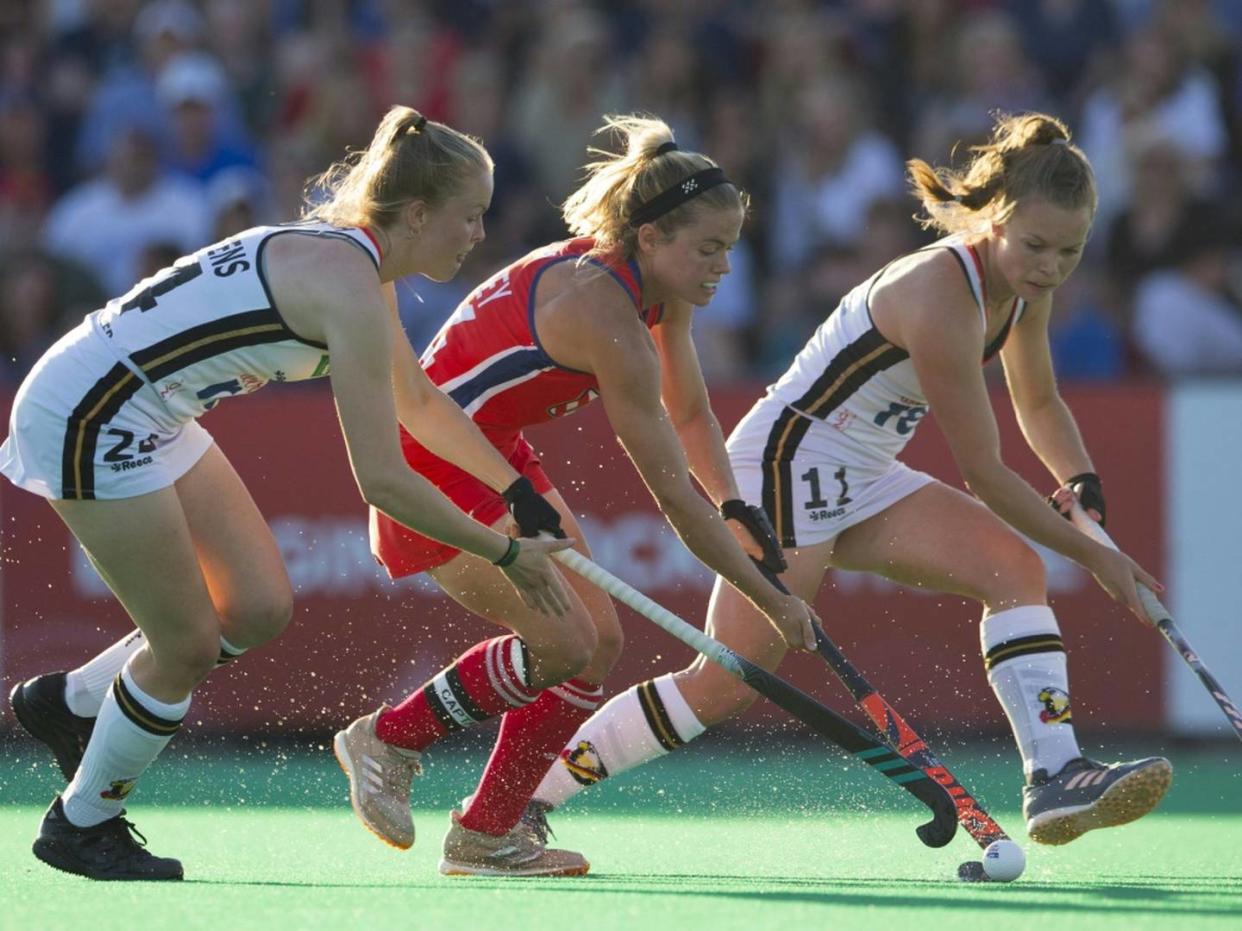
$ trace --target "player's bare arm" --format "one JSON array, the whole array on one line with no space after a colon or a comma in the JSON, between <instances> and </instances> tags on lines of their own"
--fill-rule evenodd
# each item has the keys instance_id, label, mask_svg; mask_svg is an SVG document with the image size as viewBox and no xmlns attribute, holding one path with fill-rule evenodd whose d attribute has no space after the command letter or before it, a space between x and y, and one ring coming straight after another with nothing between
<instances>
[{"instance_id":1,"label":"player's bare arm","mask_svg":"<svg viewBox=\"0 0 1242 931\"><path fill-rule=\"evenodd\" d=\"M397 417L408 432L431 452L472 474L495 490L502 491L519 477L518 473L486 438L464 411L433 384L421 367L406 336L398 315L394 284L388 283L382 288L387 306L392 342L392 385Z\"/></svg>"},{"instance_id":2,"label":"player's bare arm","mask_svg":"<svg viewBox=\"0 0 1242 931\"><path fill-rule=\"evenodd\" d=\"M686 453L691 473L716 505L739 498L736 481L729 461L722 430L711 406L691 332L693 307L686 303L666 304L665 319L651 330L660 358L662 372L661 391L663 405ZM754 559L763 559L763 548L740 522L727 519L726 524L739 544Z\"/></svg>"},{"instance_id":3,"label":"player's bare arm","mask_svg":"<svg viewBox=\"0 0 1242 931\"><path fill-rule=\"evenodd\" d=\"M1107 592L1142 616L1135 581L1155 581L1125 557L1120 557L1079 534L1053 511L1026 481L1005 465L1000 456L999 434L980 364L980 356L984 342L983 326L963 282L943 274L914 275L876 299L898 299L906 307L899 332L926 396L967 486L995 513L1026 536L1081 564L1095 575Z\"/></svg>"},{"instance_id":4,"label":"player's bare arm","mask_svg":"<svg viewBox=\"0 0 1242 931\"><path fill-rule=\"evenodd\" d=\"M1008 387L1016 417L1028 444L1059 484L1078 474L1095 471L1072 414L1057 390L1048 337L1048 329L1053 297L1049 295L1029 304L1022 318L1012 331L1001 353Z\"/></svg>"},{"instance_id":5,"label":"player's bare arm","mask_svg":"<svg viewBox=\"0 0 1242 931\"><path fill-rule=\"evenodd\" d=\"M334 253L330 274L299 278L300 300L280 302L285 278L278 261L273 261L272 288L280 307L290 307L298 322L326 342L332 362L332 388L352 469L364 500L414 530L494 562L502 559L510 546L509 539L466 516L425 479L408 468L400 451L390 371L374 362L392 358L392 341L388 307L376 283L374 270L360 253L358 258L340 252ZM506 573L529 606L558 616L569 607L563 584L543 554L552 541L528 541Z\"/></svg>"},{"instance_id":6,"label":"player's bare arm","mask_svg":"<svg viewBox=\"0 0 1242 931\"><path fill-rule=\"evenodd\" d=\"M685 452L660 400L660 362L654 340L636 318L631 307L616 299L590 315L583 315L578 344L584 347L590 370L599 382L601 396L614 431L676 533L696 557L745 595L769 617L791 646L814 649L808 609L798 599L784 596L771 587L739 547L715 509L693 488Z\"/></svg>"}]
</instances>

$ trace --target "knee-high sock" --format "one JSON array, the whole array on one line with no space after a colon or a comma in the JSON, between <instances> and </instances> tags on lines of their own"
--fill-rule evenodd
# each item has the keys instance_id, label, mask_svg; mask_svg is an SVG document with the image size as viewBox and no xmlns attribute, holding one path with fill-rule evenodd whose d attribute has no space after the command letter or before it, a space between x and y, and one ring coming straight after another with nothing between
<instances>
[{"instance_id":1,"label":"knee-high sock","mask_svg":"<svg viewBox=\"0 0 1242 931\"><path fill-rule=\"evenodd\" d=\"M536 788L556 759L567 738L598 707L602 692L599 686L576 678L546 690L529 706L505 714L495 746L476 790L460 821L465 829L502 836L516 825Z\"/></svg>"},{"instance_id":2,"label":"knee-high sock","mask_svg":"<svg viewBox=\"0 0 1242 931\"><path fill-rule=\"evenodd\" d=\"M120 671L104 699L81 763L72 781L62 795L65 813L70 822L81 827L88 827L118 815L139 777L178 731L190 704L190 697L173 704L158 701L141 690L135 683L126 667Z\"/></svg>"},{"instance_id":3,"label":"knee-high sock","mask_svg":"<svg viewBox=\"0 0 1242 931\"><path fill-rule=\"evenodd\" d=\"M67 673L65 683L65 699L70 711L76 715L86 717L96 716L113 681L132 655L146 643L145 638L140 630L134 630L80 667ZM219 639L221 648L217 666L221 666L245 652L244 648L237 647L221 635Z\"/></svg>"},{"instance_id":4,"label":"knee-high sock","mask_svg":"<svg viewBox=\"0 0 1242 931\"><path fill-rule=\"evenodd\" d=\"M539 693L528 686L525 644L517 636L509 635L476 644L396 707L383 711L376 720L375 734L382 740L399 747L420 751L450 732L477 724L503 712L531 704Z\"/></svg>"},{"instance_id":5,"label":"knee-high sock","mask_svg":"<svg viewBox=\"0 0 1242 931\"><path fill-rule=\"evenodd\" d=\"M1050 608L1040 605L1013 608L986 617L981 626L982 647L989 681L1009 720L1023 760L1025 774L1029 778L1037 770L1044 769L1048 775L1056 774L1068 761L1081 755L1073 727L1065 650L1056 620Z\"/></svg>"},{"instance_id":6,"label":"knee-high sock","mask_svg":"<svg viewBox=\"0 0 1242 931\"><path fill-rule=\"evenodd\" d=\"M640 684L613 698L579 728L534 793L534 798L555 808L583 789L676 749L703 733L705 729L675 684L673 676L669 674Z\"/></svg>"}]
</instances>

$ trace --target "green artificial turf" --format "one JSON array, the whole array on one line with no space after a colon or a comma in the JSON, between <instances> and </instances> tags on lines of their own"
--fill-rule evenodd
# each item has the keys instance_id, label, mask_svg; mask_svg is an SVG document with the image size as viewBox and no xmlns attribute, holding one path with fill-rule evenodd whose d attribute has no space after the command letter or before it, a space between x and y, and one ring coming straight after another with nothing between
<instances>
[{"instance_id":1,"label":"green artificial turf","mask_svg":"<svg viewBox=\"0 0 1242 931\"><path fill-rule=\"evenodd\" d=\"M435 755L414 793L419 841L406 853L387 848L359 826L347 806L345 781L327 750L273 746L225 752L199 748L171 752L155 766L132 800L131 814L158 854L179 856L188 876L181 884L103 884L56 873L34 859L28 849L45 801L59 788L59 778L32 743L13 741L0 760L0 928L487 928L575 927L590 931L672 928L877 928L894 926L1052 929L1238 928L1242 918L1242 752L1231 745L1165 750L1177 767L1173 790L1157 812L1132 826L1093 833L1061 849L1025 844L1029 868L1012 885L963 885L954 881L957 864L980 853L964 832L941 851L923 848L912 833L924 810L875 774L813 744L732 747L725 741L704 742L584 794L552 820L559 844L584 852L594 864L589 877L557 880L445 879L435 872L448 807L469 789L484 759L481 747L449 747ZM1023 840L1017 811L1019 776L1011 751L975 748L944 753L948 764L1016 838Z\"/></svg>"}]
</instances>

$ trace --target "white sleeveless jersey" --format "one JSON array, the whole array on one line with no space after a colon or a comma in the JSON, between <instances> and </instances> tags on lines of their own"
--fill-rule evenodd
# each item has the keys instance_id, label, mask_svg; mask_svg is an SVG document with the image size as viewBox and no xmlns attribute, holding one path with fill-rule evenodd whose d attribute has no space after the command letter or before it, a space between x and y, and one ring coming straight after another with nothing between
<instances>
[{"instance_id":1,"label":"white sleeveless jersey","mask_svg":"<svg viewBox=\"0 0 1242 931\"><path fill-rule=\"evenodd\" d=\"M273 300L262 270L263 248L275 236L293 233L337 238L354 243L371 257L378 270L379 250L369 234L360 229L339 228L321 222L256 227L182 258L86 318L117 359L118 364L98 381L73 414L105 423L127 403L138 405L164 427L197 418L225 398L258 390L269 382L299 381L322 376L329 372L327 345L300 338L287 326ZM155 392L139 392L148 384Z\"/></svg>"},{"instance_id":2,"label":"white sleeveless jersey","mask_svg":"<svg viewBox=\"0 0 1242 931\"><path fill-rule=\"evenodd\" d=\"M929 407L907 352L887 341L874 325L869 306L871 292L890 265L886 266L850 291L818 329L779 381L768 388L768 396L759 403L776 416L763 457L769 462L789 461L809 428L819 422L839 434L834 444L844 463L876 472L886 469L909 441ZM956 236L942 239L920 251L948 248L961 265L986 327L986 299L982 264L975 249ZM1025 303L1016 297L1003 329L983 353L984 363L998 352L1025 308Z\"/></svg>"}]
</instances>

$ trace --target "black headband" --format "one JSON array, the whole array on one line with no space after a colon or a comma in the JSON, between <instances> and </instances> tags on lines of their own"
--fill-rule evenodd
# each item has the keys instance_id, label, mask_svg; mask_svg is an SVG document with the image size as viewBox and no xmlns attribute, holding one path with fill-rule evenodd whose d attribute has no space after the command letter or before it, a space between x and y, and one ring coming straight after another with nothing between
<instances>
[{"instance_id":1,"label":"black headband","mask_svg":"<svg viewBox=\"0 0 1242 931\"><path fill-rule=\"evenodd\" d=\"M662 192L647 202L642 204L633 211L628 222L630 227L635 228L654 221L689 200L718 185L731 183L720 167L713 167L698 172Z\"/></svg>"}]
</instances>

